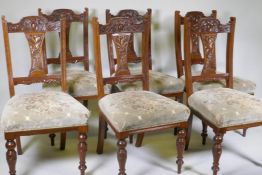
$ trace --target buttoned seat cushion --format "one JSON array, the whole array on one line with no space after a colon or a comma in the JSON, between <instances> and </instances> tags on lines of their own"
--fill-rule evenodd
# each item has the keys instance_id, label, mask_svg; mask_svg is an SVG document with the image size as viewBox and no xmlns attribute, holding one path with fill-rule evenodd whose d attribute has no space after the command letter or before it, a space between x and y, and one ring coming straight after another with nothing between
<instances>
[{"instance_id":1,"label":"buttoned seat cushion","mask_svg":"<svg viewBox=\"0 0 262 175\"><path fill-rule=\"evenodd\" d=\"M166 73L157 72L150 70L149 73L149 89L152 93L153 92L160 94L176 93L183 92L184 90L184 81L178 78L165 74ZM117 85L120 90L123 91L131 91L142 90L142 82L140 81L136 81L138 82L128 83L121 83ZM134 74L138 74L142 71L139 69L131 69L131 73Z\"/></svg>"},{"instance_id":2,"label":"buttoned seat cushion","mask_svg":"<svg viewBox=\"0 0 262 175\"><path fill-rule=\"evenodd\" d=\"M255 93L256 85L255 83L249 80L244 79L234 76L233 79L233 89L250 94L254 94ZM224 87L225 89L226 85L226 81L224 80L218 80L220 81L204 82L194 82L193 85L193 90L194 92L206 89L215 88ZM193 75L196 76L196 75L200 75L200 72L194 72ZM180 78L183 80L186 78L183 76Z\"/></svg>"},{"instance_id":3,"label":"buttoned seat cushion","mask_svg":"<svg viewBox=\"0 0 262 175\"><path fill-rule=\"evenodd\" d=\"M115 129L119 131L119 132L124 131L140 129L156 126L177 123L187 121L190 113L189 109L186 106L166 97L147 91L126 91L128 92L123 92L111 94L104 97L99 101L99 107L101 111L108 119Z\"/></svg>"},{"instance_id":4,"label":"buttoned seat cushion","mask_svg":"<svg viewBox=\"0 0 262 175\"><path fill-rule=\"evenodd\" d=\"M231 89L227 88L217 88L213 89L208 89L196 92L191 95L188 100L188 103L191 108L199 113L206 119L217 127L220 128L245 124L248 124L258 122L262 122L262 101L253 96L246 93Z\"/></svg>"},{"instance_id":5,"label":"buttoned seat cushion","mask_svg":"<svg viewBox=\"0 0 262 175\"><path fill-rule=\"evenodd\" d=\"M2 128L5 132L9 132L29 130L33 130L55 128L67 127L76 126L81 126L86 125L89 117L89 111L82 104L66 93L53 91L40 91L42 92L24 94L20 95L16 95L9 99L3 110L1 118L1 124Z\"/></svg>"},{"instance_id":6,"label":"buttoned seat cushion","mask_svg":"<svg viewBox=\"0 0 262 175\"><path fill-rule=\"evenodd\" d=\"M67 79L68 89L68 93L75 97L82 96L93 96L97 95L97 84L96 75L93 73L83 70L68 70L67 73ZM43 88L46 90L50 90L61 91L61 88L60 83L55 83L57 82L53 83L44 83ZM107 95L110 91L110 86L108 85L106 86L105 87L105 93L107 93ZM53 74L60 74L60 72L58 71Z\"/></svg>"}]
</instances>

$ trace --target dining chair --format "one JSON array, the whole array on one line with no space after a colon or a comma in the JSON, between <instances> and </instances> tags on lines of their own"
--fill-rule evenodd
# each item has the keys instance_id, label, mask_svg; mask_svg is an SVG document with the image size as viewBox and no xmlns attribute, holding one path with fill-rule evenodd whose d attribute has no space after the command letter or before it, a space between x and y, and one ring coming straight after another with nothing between
<instances>
[{"instance_id":1,"label":"dining chair","mask_svg":"<svg viewBox=\"0 0 262 175\"><path fill-rule=\"evenodd\" d=\"M66 34L66 59L67 63L76 64L83 63L79 67L81 69L69 68L67 70L67 77L68 93L78 100L83 100L86 107L88 103L88 100L97 98L96 74L89 71L90 63L89 57L88 26L88 7L83 12L79 14L75 13L72 9L57 9L53 10L50 14L44 14L41 9L38 9L38 15L44 17L50 21L60 21L63 16L66 20L66 26L65 30ZM74 37L78 31L72 31L71 29L75 24L79 24L83 26L83 55L79 56L80 55L73 55L70 49L70 42L72 45L72 41L69 39ZM59 83L53 82L43 83L43 88L46 90L60 90L61 88ZM47 57L47 65L60 65L59 54L58 57ZM60 149L65 149L66 141L66 133L61 133ZM57 136L53 133L49 136L51 140L51 145L54 146L55 142L55 136ZM53 72L53 74L58 74L62 73L58 70ZM43 48L45 51L47 42L44 43ZM109 88L106 89L109 91Z\"/></svg>"},{"instance_id":2,"label":"dining chair","mask_svg":"<svg viewBox=\"0 0 262 175\"><path fill-rule=\"evenodd\" d=\"M4 16L2 18L2 22L6 59L8 74L10 98L4 108L1 117L1 126L4 131L4 135L6 140L6 149L7 147L6 159L9 166L9 171L10 175L16 175L16 167L17 153L15 149L20 143L20 136L26 136L42 134L46 134L60 132L77 131L79 134L79 141L78 148L80 160L79 168L82 175L84 175L86 167L85 158L87 147L86 143L88 126L87 125L87 121L89 117L89 111L82 104L66 93L67 92L66 77L66 60L65 19L60 21L52 22L43 17L35 16L23 17L18 23L7 22ZM18 36L11 33L24 34L29 46L29 52L31 56L31 66L28 75L18 76L13 74L13 70L15 70L15 65L13 68L12 63L19 64L19 61L15 59L11 60L11 51L14 47L10 47L9 35ZM60 52L61 74L53 75L48 74L47 60L42 49L45 35L50 32L56 32L60 31ZM19 94L15 94L15 85L29 85L37 83L50 82L55 82L53 81L61 82L62 92L48 91L32 92ZM22 153L21 144L18 148L18 152Z\"/></svg>"},{"instance_id":3,"label":"dining chair","mask_svg":"<svg viewBox=\"0 0 262 175\"><path fill-rule=\"evenodd\" d=\"M176 60L177 68L177 76L183 80L185 80L184 71L185 73L184 66L184 61L185 63L182 53L182 46L183 36L181 33L181 29L184 25L184 18L186 17L190 20L191 24L192 25L193 25L199 21L199 19L206 17L203 12L197 11L191 11L186 13L185 16L181 16L180 11L175 11L175 22L174 20L175 27L174 25L175 41ZM192 52L191 57L191 65L204 65L204 59L200 51L200 38L198 34L191 34L191 40L190 40L192 48L191 51ZM241 78L234 76L233 79L233 88L240 91L253 95L255 91L256 85L254 82ZM222 79L223 80L204 82L194 82L193 85L193 90L194 92L205 89L221 87L226 87L226 82ZM208 16L210 17L217 18L217 11L212 9L212 13ZM192 74L195 75L200 75L201 71L193 70L192 68ZM245 130L244 128L242 136L246 136L246 128Z\"/></svg>"},{"instance_id":4,"label":"dining chair","mask_svg":"<svg viewBox=\"0 0 262 175\"><path fill-rule=\"evenodd\" d=\"M184 35L185 74L186 88L188 99L188 105L191 110L191 116L194 115L198 117L202 120L204 125L207 125L212 128L215 135L213 140L214 142L212 150L213 156L213 167L212 165L213 175L217 175L219 168L219 162L222 152L222 143L224 134L228 131L239 129L244 129L262 125L262 101L250 94L233 89L233 51L234 41L235 23L236 19L232 16L227 24L221 24L219 20L211 17L199 19L197 23L192 23L190 19L186 17L184 20L184 24L185 28ZM200 75L194 75L191 70L192 62L191 37L194 33L199 36L201 41L204 55L204 65ZM222 73L217 71L216 53L222 51L216 50L217 38L222 36L227 36L225 45L226 47L226 55L225 53L226 61L225 72ZM205 89L200 91L194 92L193 87L193 82L205 82L219 80L223 79L226 83L226 88L217 88ZM203 141L205 143L206 136L206 132L204 129L202 133ZM191 136L189 132L187 136Z\"/></svg>"},{"instance_id":5,"label":"dining chair","mask_svg":"<svg viewBox=\"0 0 262 175\"><path fill-rule=\"evenodd\" d=\"M149 49L148 47L149 52L148 56L149 68L149 90L158 94L168 97L172 97L181 102L182 102L183 98L184 86L184 81L168 74L152 70L151 41L151 26L150 24L149 39ZM131 34L130 39L128 45L127 57L130 70L135 74L140 74L142 66L141 65L141 56L138 55L139 52L134 50L136 45L135 40L136 34ZM148 15L151 20L152 13L152 9L147 9L147 12L141 16L137 10L129 9L120 10L115 16L107 8L106 13L106 19L107 23L112 19L119 17L126 17L131 18L139 24L143 18L143 16ZM121 90L119 91L142 90L142 82L134 82L132 83L120 83L116 86ZM116 58L113 52L109 48L109 56L110 74L114 74L115 69L114 69L116 62ZM113 47L113 42L111 34L107 34L107 41L108 48ZM137 138L136 147L141 147L144 135L140 134ZM131 141L132 144L132 137L130 137Z\"/></svg>"},{"instance_id":6,"label":"dining chair","mask_svg":"<svg viewBox=\"0 0 262 175\"><path fill-rule=\"evenodd\" d=\"M181 173L181 169L183 162L183 156L187 123L190 112L186 106L166 97L160 95L149 91L149 83L148 58L150 19L150 15L145 15L138 24L134 19L126 17L121 17L113 18L105 25L99 24L97 18L93 18L92 22L94 42L95 63L97 78L100 116L99 114L99 132L97 148L97 153L102 155L103 151L105 128L106 122L111 127L117 139L117 147L118 145L117 155L119 166L119 175L126 175L125 167L127 156L127 152L126 148L127 144L125 139L130 135L137 134L164 129L177 127L181 128L177 138L177 154L178 173ZM128 67L128 43L133 33L140 33L142 38L140 38L142 45L141 50L142 54L141 58L142 64L142 70L140 74L133 74ZM107 58L101 55L101 51L100 38L109 34L112 36L114 47L108 47L109 50L114 49L117 55L117 59L114 73L116 74L107 76L101 67L106 63ZM143 90L118 92L106 95L103 88L105 84L112 84L113 86L119 83L128 82L133 82L136 81L142 81Z\"/></svg>"}]
</instances>

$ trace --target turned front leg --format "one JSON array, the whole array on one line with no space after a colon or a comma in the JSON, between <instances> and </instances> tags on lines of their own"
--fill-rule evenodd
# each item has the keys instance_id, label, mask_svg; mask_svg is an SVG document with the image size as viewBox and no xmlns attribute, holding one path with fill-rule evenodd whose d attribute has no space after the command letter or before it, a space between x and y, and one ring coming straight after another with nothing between
<instances>
[{"instance_id":1,"label":"turned front leg","mask_svg":"<svg viewBox=\"0 0 262 175\"><path fill-rule=\"evenodd\" d=\"M223 135L225 134L221 133L216 133L213 140L214 140L213 151L213 164L212 168L213 172L213 175L217 175L217 174L219 170L219 160L221 156L222 152L222 147Z\"/></svg>"},{"instance_id":2,"label":"turned front leg","mask_svg":"<svg viewBox=\"0 0 262 175\"><path fill-rule=\"evenodd\" d=\"M86 143L87 138L87 134L85 133L79 133L79 142L78 149L80 161L79 169L81 173L81 175L85 175L85 171L87 168L85 159L87 150L87 141Z\"/></svg>"},{"instance_id":3,"label":"turned front leg","mask_svg":"<svg viewBox=\"0 0 262 175\"><path fill-rule=\"evenodd\" d=\"M119 171L118 175L126 175L125 170L125 166L127 157L127 153L126 148L127 144L125 140L126 139L120 139L119 141L118 139L117 146L118 146L117 157L119 165Z\"/></svg>"},{"instance_id":4,"label":"turned front leg","mask_svg":"<svg viewBox=\"0 0 262 175\"><path fill-rule=\"evenodd\" d=\"M178 134L176 143L177 151L177 161L176 161L178 168L177 166L177 171L179 175L181 172L182 166L184 162L183 159L184 150L185 150L186 141L185 136L186 138L186 133L184 129L183 129L179 131Z\"/></svg>"},{"instance_id":5,"label":"turned front leg","mask_svg":"<svg viewBox=\"0 0 262 175\"><path fill-rule=\"evenodd\" d=\"M14 140L7 140L6 145L7 150L6 155L6 159L9 167L9 171L10 175L16 175L16 169L15 171L17 156L17 154L15 150L16 144Z\"/></svg>"}]
</instances>

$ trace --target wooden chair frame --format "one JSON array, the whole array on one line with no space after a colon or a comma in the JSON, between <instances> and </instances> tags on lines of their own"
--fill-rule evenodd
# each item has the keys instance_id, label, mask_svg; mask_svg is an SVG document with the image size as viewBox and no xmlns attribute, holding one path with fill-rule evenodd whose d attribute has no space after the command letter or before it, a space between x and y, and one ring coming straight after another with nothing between
<instances>
[{"instance_id":1,"label":"wooden chair frame","mask_svg":"<svg viewBox=\"0 0 262 175\"><path fill-rule=\"evenodd\" d=\"M110 22L105 25L98 24L97 18L93 18L92 23L94 35L94 48L96 68L98 89L98 93L99 99L105 96L104 88L103 88L105 84L115 84L119 82L124 82L143 81L143 90L149 90L148 59L148 47L150 18L149 15L143 17L143 22L139 24L134 23L132 19L124 17L118 17L110 20ZM118 140L117 145L118 147L117 156L119 164L119 175L125 175L125 165L127 157L126 145L127 145L125 140L129 135L138 134L142 134L145 132L154 131L162 129L172 128L177 127L182 128L178 135L177 142L178 158L177 162L178 166L178 173L180 173L183 162L182 158L184 150L185 142L184 138L186 134L185 135L185 130L187 127L187 122L181 122L181 123L158 126L142 129L132 130L120 132L114 126L107 118L102 112L100 112L99 121L99 132L97 149L97 153L102 155L103 151L105 128L106 123L108 123L115 133ZM106 35L111 34L113 40L116 47L117 57L117 66L115 70L115 75L105 78L103 77L100 48L100 35ZM131 75L127 65L128 61L127 59L128 45L132 33L142 32L142 55L141 59L142 63L142 75Z\"/></svg>"},{"instance_id":2,"label":"wooden chair frame","mask_svg":"<svg viewBox=\"0 0 262 175\"><path fill-rule=\"evenodd\" d=\"M55 81L61 82L62 91L67 92L66 77L66 59L65 24L66 26L65 19L55 22L49 22L46 18L37 16L31 16L22 18L19 23L13 23L7 22L4 16L2 18L2 23L4 39L6 59L8 75L10 97L13 97L15 94L15 85L22 84L29 85L35 83ZM6 155L7 163L8 161L10 175L15 175L16 173L15 167L17 158L16 152L15 150L17 144L18 148L18 153L22 153L22 150L19 150L20 136L24 136L50 133L72 131L79 131L79 145L78 147L80 159L80 164L79 168L81 172L81 175L85 175L84 174L86 168L85 161L85 156L87 148L86 140L88 127L86 126L76 126L72 127L66 127L49 129L33 130L26 131L8 132L4 133L6 141L7 154ZM9 33L24 33L28 41L29 46L31 55L31 68L28 77L14 77L13 73L11 57L11 52L9 40ZM51 32L53 31L60 31L61 35L60 41L61 47L60 62L61 60L61 75L48 75L47 62L42 51L41 46L44 42L44 37L47 32Z\"/></svg>"},{"instance_id":3,"label":"wooden chair frame","mask_svg":"<svg viewBox=\"0 0 262 175\"><path fill-rule=\"evenodd\" d=\"M236 19L233 17L231 17L229 23L224 25L220 24L219 20L212 18L203 18L199 20L199 22L193 25L190 23L190 19L185 18L184 22L185 26L184 39L185 37L184 45L186 86L187 98L193 93L193 82L200 82L217 80L226 79L226 85L229 89L233 87L233 49L234 41L235 23ZM211 127L215 134L214 138L213 153L214 160L212 170L213 168L213 175L217 175L219 168L219 160L222 152L222 148L221 144L225 133L227 131L239 129L243 129L256 126L261 125L261 123L250 124L244 125L234 126L222 128L218 128L208 121L203 116L193 109L191 107L191 119L194 114L201 119L204 127L202 133L202 143L206 143L207 129L206 131L207 126ZM192 53L190 49L190 42L192 34L196 34L200 36L203 45L204 53L204 66L200 76L192 76L191 70L192 60ZM216 57L215 44L216 38L219 33L227 33L226 60L226 73L216 73ZM187 145L188 147L190 136L190 130L187 136Z\"/></svg>"}]
</instances>

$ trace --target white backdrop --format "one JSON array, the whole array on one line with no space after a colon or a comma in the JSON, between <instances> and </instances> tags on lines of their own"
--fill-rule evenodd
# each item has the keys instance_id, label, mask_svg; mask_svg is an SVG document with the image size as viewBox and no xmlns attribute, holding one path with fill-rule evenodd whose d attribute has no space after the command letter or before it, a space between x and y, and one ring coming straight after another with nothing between
<instances>
[{"instance_id":1,"label":"white backdrop","mask_svg":"<svg viewBox=\"0 0 262 175\"><path fill-rule=\"evenodd\" d=\"M176 76L175 56L173 35L173 18L175 10L180 10L183 16L188 11L197 10L209 14L213 8L218 11L218 18L225 22L232 16L237 17L234 51L234 75L236 75L253 81L257 83L256 96L262 97L262 68L262 60L261 56L262 46L262 22L261 18L262 14L262 0L254 0L250 1L246 0L91 0L62 0L58 1L50 0L25 0L21 1L17 0L0 0L0 15L5 15L8 21L13 22L18 22L24 16L37 15L37 9L42 8L44 12L49 12L57 8L69 8L79 12L83 11L84 7L89 7L90 20L92 16L98 16L100 22L105 22L105 9L109 9L114 13L121 9L135 9L145 12L147 8L152 8L153 17L152 21L154 24L152 27L152 47L153 69L157 69ZM0 70L0 111L2 111L3 106L9 98L8 84L6 67L2 33L2 26L0 29ZM22 60L30 60L28 53L24 53L28 48L27 44L20 41L15 41L12 48L14 52L15 50L13 64L18 64L15 72L23 74L27 74L21 67L30 64ZM72 48L73 53L79 52L78 45L81 41L81 37L76 36ZM90 58L93 59L92 36L92 32L90 29L89 33L90 49ZM216 47L223 47L223 44ZM35 87L30 89L37 89Z\"/></svg>"}]
</instances>

